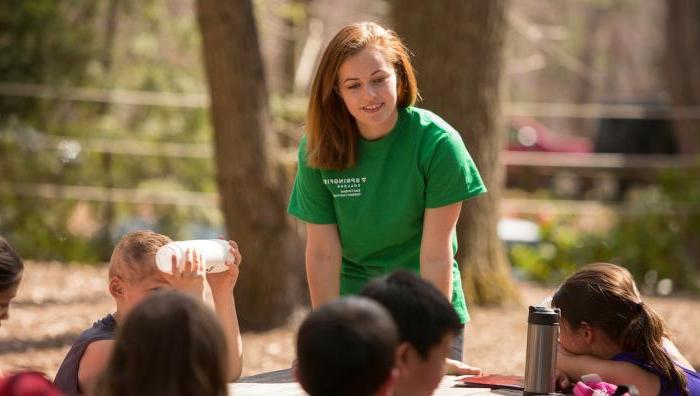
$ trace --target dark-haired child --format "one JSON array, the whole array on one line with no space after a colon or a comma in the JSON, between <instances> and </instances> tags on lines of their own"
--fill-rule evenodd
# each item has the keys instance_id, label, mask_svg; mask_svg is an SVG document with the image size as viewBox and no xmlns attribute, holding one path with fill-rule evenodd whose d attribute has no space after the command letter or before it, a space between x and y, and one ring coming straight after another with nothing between
<instances>
[{"instance_id":1,"label":"dark-haired child","mask_svg":"<svg viewBox=\"0 0 700 396\"><path fill-rule=\"evenodd\" d=\"M21 259L6 239L0 236L0 323L9 318L10 303L16 296L22 277L24 267Z\"/></svg>"},{"instance_id":2,"label":"dark-haired child","mask_svg":"<svg viewBox=\"0 0 700 396\"><path fill-rule=\"evenodd\" d=\"M295 367L295 375L303 389L312 396L391 396L397 373L394 367L394 355L397 345L398 336L396 327L388 312L379 304L367 298L357 297L347 297L332 301L309 314L300 327L297 336L297 363Z\"/></svg>"},{"instance_id":3,"label":"dark-haired child","mask_svg":"<svg viewBox=\"0 0 700 396\"><path fill-rule=\"evenodd\" d=\"M445 364L452 344L453 338L461 333L463 326L453 307L444 295L433 285L409 271L399 271L373 280L359 293L378 302L388 310L396 323L399 333L399 343L396 356L396 365L399 370L399 376L395 390L395 396L414 396L431 395L440 382L446 370Z\"/></svg>"}]
</instances>

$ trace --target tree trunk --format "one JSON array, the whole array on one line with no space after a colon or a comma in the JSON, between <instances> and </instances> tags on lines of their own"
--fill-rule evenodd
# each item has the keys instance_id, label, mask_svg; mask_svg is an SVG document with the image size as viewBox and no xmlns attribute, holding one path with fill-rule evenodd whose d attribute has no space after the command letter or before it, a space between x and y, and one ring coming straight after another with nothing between
<instances>
[{"instance_id":1,"label":"tree trunk","mask_svg":"<svg viewBox=\"0 0 700 396\"><path fill-rule=\"evenodd\" d=\"M295 306L302 298L303 258L303 244L286 216L286 202L289 191L289 179L280 163L275 160L276 150L269 122L268 95L265 83L263 66L251 1L197 0L198 19L203 41L204 62L211 96L211 112L214 130L216 162L221 205L230 237L239 243L244 259L235 291L236 300L241 328L249 330L267 329L284 323Z\"/></svg>"},{"instance_id":2,"label":"tree trunk","mask_svg":"<svg viewBox=\"0 0 700 396\"><path fill-rule=\"evenodd\" d=\"M510 268L505 256L502 243L497 236L498 204L503 182L504 168L498 163L504 134L500 115L500 96L506 21L507 0L451 0L440 2L417 0L404 0L394 2L395 29L415 55L413 61L416 69L423 102L419 105L435 112L456 128L461 134L489 190L487 195L465 202L458 224L459 248L457 258L460 264L464 289L469 301L479 304L503 304L519 301L519 294L511 277Z\"/></svg>"},{"instance_id":3,"label":"tree trunk","mask_svg":"<svg viewBox=\"0 0 700 396\"><path fill-rule=\"evenodd\" d=\"M700 3L696 0L667 0L668 13L666 31L667 35L666 39L667 49L665 69L671 101L674 106L700 106L700 23ZM681 153L690 154L700 153L700 119L679 119L674 122L675 132L678 148Z\"/></svg>"},{"instance_id":4,"label":"tree trunk","mask_svg":"<svg viewBox=\"0 0 700 396\"><path fill-rule=\"evenodd\" d=\"M294 4L289 0L267 0L258 3L258 15L265 15L264 22L259 27L260 35L262 39L261 48L269 91L273 94L284 95L291 93L294 73L296 40L295 27L289 9Z\"/></svg>"}]
</instances>

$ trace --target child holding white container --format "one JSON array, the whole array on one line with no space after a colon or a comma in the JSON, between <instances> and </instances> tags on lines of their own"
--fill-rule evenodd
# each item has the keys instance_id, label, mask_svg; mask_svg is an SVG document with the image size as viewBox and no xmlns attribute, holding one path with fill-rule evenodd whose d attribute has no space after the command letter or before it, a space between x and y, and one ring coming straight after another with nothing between
<instances>
[{"instance_id":1,"label":"child holding white container","mask_svg":"<svg viewBox=\"0 0 700 396\"><path fill-rule=\"evenodd\" d=\"M105 368L113 349L116 329L134 307L154 291L172 288L188 293L199 299L203 299L204 277L211 288L215 311L224 329L229 356L228 381L233 381L240 377L242 363L242 346L233 293L242 258L235 241L210 242L183 247L183 243L174 243L166 236L150 231L135 231L125 235L114 249L109 266L109 291L116 303L116 311L99 320L77 338L60 367L54 382L67 395L91 394L97 378ZM162 248L166 253L160 253L161 265L157 264L158 251ZM162 261L170 255L170 268ZM222 245L228 247L222 254ZM219 261L224 258L223 267Z\"/></svg>"}]
</instances>

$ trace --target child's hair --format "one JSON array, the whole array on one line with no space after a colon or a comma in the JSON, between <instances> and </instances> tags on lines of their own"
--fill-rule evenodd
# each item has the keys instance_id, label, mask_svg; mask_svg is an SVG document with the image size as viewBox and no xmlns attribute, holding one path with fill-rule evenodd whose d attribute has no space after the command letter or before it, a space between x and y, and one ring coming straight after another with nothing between
<instances>
[{"instance_id":1,"label":"child's hair","mask_svg":"<svg viewBox=\"0 0 700 396\"><path fill-rule=\"evenodd\" d=\"M312 84L307 113L307 162L312 167L341 170L351 168L356 163L359 132L354 119L347 109L338 92L337 82L339 69L348 57L355 55L365 48L371 46L381 50L386 60L394 66L397 78L397 106L406 107L414 104L418 95L417 85L414 70L411 64L408 51L396 33L372 22L363 22L345 26L334 36L324 51Z\"/></svg>"},{"instance_id":2,"label":"child's hair","mask_svg":"<svg viewBox=\"0 0 700 396\"><path fill-rule=\"evenodd\" d=\"M562 316L571 327L577 328L584 322L603 331L612 340L621 344L623 351L633 353L659 370L666 379L677 385L686 394L686 377L663 349L663 338L667 336L663 320L653 309L641 301L641 297L633 278L627 269L613 264L605 263L593 263L585 266L564 281L552 298L552 306L560 308Z\"/></svg>"},{"instance_id":3,"label":"child's hair","mask_svg":"<svg viewBox=\"0 0 700 396\"><path fill-rule=\"evenodd\" d=\"M227 379L228 361L225 337L220 324L212 311L200 302L185 294L175 291L161 291L153 294L136 306L119 329L110 361L98 382L97 394L110 396L125 395L143 396L162 395L188 395L225 396L227 392Z\"/></svg>"},{"instance_id":4,"label":"child's hair","mask_svg":"<svg viewBox=\"0 0 700 396\"><path fill-rule=\"evenodd\" d=\"M391 314L397 325L401 342L407 342L418 352L422 359L427 360L431 349L442 342L446 334L456 335L463 327L456 312L445 296L435 287L412 272L400 270L372 281L361 291L360 295L371 298L384 306Z\"/></svg>"},{"instance_id":5,"label":"child's hair","mask_svg":"<svg viewBox=\"0 0 700 396\"><path fill-rule=\"evenodd\" d=\"M132 232L123 236L114 249L110 260L109 271L109 277L120 276L131 282L137 282L154 273L158 270L155 261L155 255L158 248L172 241L169 237L163 235L149 230L141 230Z\"/></svg>"},{"instance_id":6,"label":"child's hair","mask_svg":"<svg viewBox=\"0 0 700 396\"><path fill-rule=\"evenodd\" d=\"M14 250L7 240L0 236L0 292L7 290L16 285L21 279L23 271L23 263L21 259Z\"/></svg>"},{"instance_id":7,"label":"child's hair","mask_svg":"<svg viewBox=\"0 0 700 396\"><path fill-rule=\"evenodd\" d=\"M297 350L298 378L301 385L311 396L373 396L391 376L398 339L397 329L388 312L378 304L370 299L358 297L345 297L331 302L312 312L300 326L297 337Z\"/></svg>"}]
</instances>

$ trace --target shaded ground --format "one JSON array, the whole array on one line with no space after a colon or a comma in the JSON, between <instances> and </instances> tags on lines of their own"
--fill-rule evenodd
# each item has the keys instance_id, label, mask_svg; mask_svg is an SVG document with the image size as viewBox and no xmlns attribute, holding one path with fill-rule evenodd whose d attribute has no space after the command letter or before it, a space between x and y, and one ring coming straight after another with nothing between
<instances>
[{"instance_id":1,"label":"shaded ground","mask_svg":"<svg viewBox=\"0 0 700 396\"><path fill-rule=\"evenodd\" d=\"M70 266L58 263L29 263L27 266L19 295L13 304L10 318L0 327L0 370L31 369L42 371L53 377L72 340L95 320L113 309L113 303L106 291L106 267ZM508 308L475 308L471 310L472 320L467 329L465 355L470 364L483 367L490 372L522 374L524 370L527 309L523 307ZM305 312L299 312L287 326L266 332L243 334L245 375L289 367L294 351L293 344L294 330ZM700 298L675 296L668 298L649 298L645 300L665 318L677 345L695 367L700 367L700 342L697 337L700 326ZM550 293L551 289L521 283L524 303L531 304L537 303Z\"/></svg>"}]
</instances>

